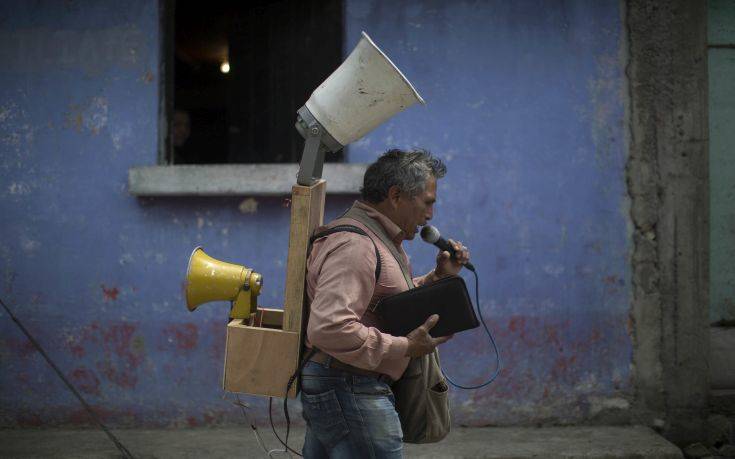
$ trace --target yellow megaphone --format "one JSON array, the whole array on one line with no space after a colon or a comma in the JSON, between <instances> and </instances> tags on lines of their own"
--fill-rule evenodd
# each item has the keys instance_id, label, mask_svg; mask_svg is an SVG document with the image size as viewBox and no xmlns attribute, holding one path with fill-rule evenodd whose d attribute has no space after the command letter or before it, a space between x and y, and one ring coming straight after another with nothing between
<instances>
[{"instance_id":1,"label":"yellow megaphone","mask_svg":"<svg viewBox=\"0 0 735 459\"><path fill-rule=\"evenodd\" d=\"M186 278L186 300L189 311L193 311L201 304L214 301L230 301L232 305L230 313L230 319L251 319L257 309L257 300L262 284L262 275L244 266L225 262L215 259L206 254L201 247L196 247L190 256Z\"/></svg>"}]
</instances>

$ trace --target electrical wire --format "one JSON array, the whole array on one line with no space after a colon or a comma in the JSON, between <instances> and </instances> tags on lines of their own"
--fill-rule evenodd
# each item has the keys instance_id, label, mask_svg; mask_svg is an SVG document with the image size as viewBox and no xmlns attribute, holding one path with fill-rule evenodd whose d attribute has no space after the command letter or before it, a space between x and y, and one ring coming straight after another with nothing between
<instances>
[{"instance_id":1,"label":"electrical wire","mask_svg":"<svg viewBox=\"0 0 735 459\"><path fill-rule=\"evenodd\" d=\"M236 401L232 403L240 407L243 414L247 422L250 426L255 436L257 442L263 451L270 457L269 451L268 450L257 429L255 422L251 420L247 413L248 405L241 401L238 394L236 394Z\"/></svg>"},{"instance_id":2,"label":"electrical wire","mask_svg":"<svg viewBox=\"0 0 735 459\"><path fill-rule=\"evenodd\" d=\"M501 369L501 362L499 352L495 341L482 315L479 300L479 279L476 272L472 271L475 277L476 307L480 321L491 342L495 352L496 358L496 368L494 372L488 380L480 384L471 386L465 386L455 383L442 368L442 372L449 383L458 388L468 390L482 388L493 382L499 374Z\"/></svg>"},{"instance_id":3,"label":"electrical wire","mask_svg":"<svg viewBox=\"0 0 735 459\"><path fill-rule=\"evenodd\" d=\"M257 442L265 454L269 458L273 458L275 453L285 453L292 457L290 453L284 449L268 449L257 428L257 426L253 419L248 416L247 411L250 407L245 403L240 400L239 395L236 394L236 401L231 402L235 405L240 407L245 418L247 423L249 424L255 436ZM224 395L223 398L227 398Z\"/></svg>"},{"instance_id":4,"label":"electrical wire","mask_svg":"<svg viewBox=\"0 0 735 459\"><path fill-rule=\"evenodd\" d=\"M14 315L6 304L0 298L0 302L11 318L26 336L36 349L42 356L68 388L76 397L83 406L87 412L92 421L98 425L102 429L117 448L122 453L124 457L132 459L134 457L122 443L117 438L99 419L93 410L75 388L66 378L40 345L30 333Z\"/></svg>"},{"instance_id":5,"label":"electrical wire","mask_svg":"<svg viewBox=\"0 0 735 459\"><path fill-rule=\"evenodd\" d=\"M288 444L288 439L290 428L290 422L287 415L287 432L285 440L281 439L275 428L273 420L272 411L272 404L273 398L269 396L269 418L271 427L273 433L280 443L284 446L284 450L277 450L285 453L291 453L295 454L300 457L304 457L300 453L291 448Z\"/></svg>"},{"instance_id":6,"label":"electrical wire","mask_svg":"<svg viewBox=\"0 0 735 459\"><path fill-rule=\"evenodd\" d=\"M292 376L290 377L286 388L283 407L286 420L286 438L284 442L275 430L272 414L272 404L273 398L269 396L269 418L272 430L275 436L284 447L283 453L287 450L295 454L300 457L304 457L302 455L288 446L288 440L290 432L290 419L288 411L288 394L297 378L301 373L307 361L316 353L317 349L313 346L307 353Z\"/></svg>"}]
</instances>

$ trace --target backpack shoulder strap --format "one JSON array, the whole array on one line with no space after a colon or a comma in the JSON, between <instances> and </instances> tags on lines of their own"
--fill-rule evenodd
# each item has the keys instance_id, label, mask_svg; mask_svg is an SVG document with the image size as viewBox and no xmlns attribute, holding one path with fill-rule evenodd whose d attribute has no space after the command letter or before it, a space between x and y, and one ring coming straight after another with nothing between
<instances>
[{"instance_id":1,"label":"backpack shoulder strap","mask_svg":"<svg viewBox=\"0 0 735 459\"><path fill-rule=\"evenodd\" d=\"M371 237L363 230L357 226L349 225L339 225L315 234L309 239L309 252L314 241L332 234L340 232L350 232L362 235L368 237L373 244L377 261L375 271L375 280L377 284L381 271L381 258L377 246Z\"/></svg>"}]
</instances>

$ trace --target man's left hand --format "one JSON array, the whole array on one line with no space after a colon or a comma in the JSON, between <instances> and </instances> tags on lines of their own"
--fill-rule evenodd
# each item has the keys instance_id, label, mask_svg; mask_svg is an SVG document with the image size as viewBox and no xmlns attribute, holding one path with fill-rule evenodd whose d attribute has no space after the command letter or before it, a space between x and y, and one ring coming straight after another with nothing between
<instances>
[{"instance_id":1,"label":"man's left hand","mask_svg":"<svg viewBox=\"0 0 735 459\"><path fill-rule=\"evenodd\" d=\"M458 275L463 265L469 261L470 256L468 248L466 247L460 242L449 239L448 243L454 248L456 256L452 257L448 251L442 251L437 255L436 262L435 275L439 277L444 277L452 275Z\"/></svg>"}]
</instances>

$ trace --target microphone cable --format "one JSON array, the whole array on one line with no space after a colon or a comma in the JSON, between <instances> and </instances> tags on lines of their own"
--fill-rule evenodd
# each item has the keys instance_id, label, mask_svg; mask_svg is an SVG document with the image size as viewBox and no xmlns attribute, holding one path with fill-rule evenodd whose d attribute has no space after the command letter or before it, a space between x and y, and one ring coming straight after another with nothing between
<instances>
[{"instance_id":1,"label":"microphone cable","mask_svg":"<svg viewBox=\"0 0 735 459\"><path fill-rule=\"evenodd\" d=\"M286 447L282 449L269 449L266 445L258 430L255 420L248 415L247 410L251 407L240 399L239 394L236 394L236 400L231 402L235 405L241 408L243 415L254 434L257 442L265 456L272 459L276 453L283 453L288 455L290 457L294 457L289 453L294 453L300 456L302 455L286 445L275 430L273 425L272 410L272 405L273 397L269 397L269 416L273 432L281 444ZM224 394L222 399L227 399L226 393Z\"/></svg>"},{"instance_id":2,"label":"microphone cable","mask_svg":"<svg viewBox=\"0 0 735 459\"><path fill-rule=\"evenodd\" d=\"M279 442L284 446L284 450L279 451L286 453L290 452L295 454L300 457L304 457L300 453L292 449L288 444L290 429L290 418L288 410L288 394L297 378L301 373L306 363L316 352L316 348L312 348L307 352L305 357L300 362L297 369L288 381L283 402L283 409L286 421L286 433L285 440L280 437L275 428L272 415L272 407L273 397L269 397L269 417L270 423L273 433ZM297 387L297 394L299 391Z\"/></svg>"},{"instance_id":3,"label":"microphone cable","mask_svg":"<svg viewBox=\"0 0 735 459\"><path fill-rule=\"evenodd\" d=\"M268 450L263 440L258 431L255 421L248 416L247 411L250 407L245 403L240 400L239 394L235 394L236 396L236 400L232 402L235 405L240 407L244 417L249 425L255 436L257 443L268 457L272 457L273 450ZM226 392L222 398L226 400Z\"/></svg>"},{"instance_id":4,"label":"microphone cable","mask_svg":"<svg viewBox=\"0 0 735 459\"><path fill-rule=\"evenodd\" d=\"M475 270L470 270L474 274L475 280L476 307L480 321L494 349L496 357L496 368L494 372L487 381L477 385L465 386L454 382L445 371L442 367L442 373L450 384L460 389L470 390L477 389L487 386L495 380L499 374L501 369L501 361L498 349L495 341L482 315L479 300L479 280L478 275Z\"/></svg>"}]
</instances>

